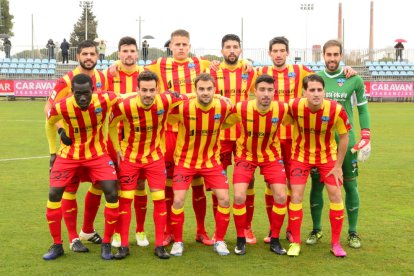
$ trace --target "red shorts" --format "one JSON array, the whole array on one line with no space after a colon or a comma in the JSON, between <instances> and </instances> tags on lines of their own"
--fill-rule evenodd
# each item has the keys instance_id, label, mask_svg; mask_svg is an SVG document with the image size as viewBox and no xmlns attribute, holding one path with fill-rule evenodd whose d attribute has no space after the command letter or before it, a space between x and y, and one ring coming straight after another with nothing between
<instances>
[{"instance_id":1,"label":"red shorts","mask_svg":"<svg viewBox=\"0 0 414 276\"><path fill-rule=\"evenodd\" d=\"M174 166L175 168L174 161L174 152L175 150L178 133L177 132L169 131L165 131L165 135L166 151L164 155L165 165L165 167L167 171L167 176L168 178L172 178L174 173Z\"/></svg>"},{"instance_id":2,"label":"red shorts","mask_svg":"<svg viewBox=\"0 0 414 276\"><path fill-rule=\"evenodd\" d=\"M82 167L83 168L79 168L70 182L65 188L65 192L72 193L76 193L79 187L79 184L82 182L92 182L88 173L87 169Z\"/></svg>"},{"instance_id":3,"label":"red shorts","mask_svg":"<svg viewBox=\"0 0 414 276\"><path fill-rule=\"evenodd\" d=\"M120 178L119 176L121 190L128 191L135 190L137 186L137 180L145 178L148 180L148 184L151 189L157 189L164 190L166 183L166 176L165 163L163 158L158 160L147 164L138 163L134 163L127 161L121 161L119 171Z\"/></svg>"},{"instance_id":4,"label":"red shorts","mask_svg":"<svg viewBox=\"0 0 414 276\"><path fill-rule=\"evenodd\" d=\"M194 176L199 176L203 177L206 189L228 189L229 187L227 178L224 170L220 167L209 168L199 169L191 169L185 168L181 166L175 166L173 180L173 190L188 190L190 186Z\"/></svg>"},{"instance_id":5,"label":"red shorts","mask_svg":"<svg viewBox=\"0 0 414 276\"><path fill-rule=\"evenodd\" d=\"M335 178L331 175L328 177L325 176L331 171L335 164L335 161L331 161L327 163L323 164L309 164L300 162L295 160L291 160L290 183L292 185L305 185L310 172L312 168L317 168L320 174L320 182L328 185L332 185L336 186Z\"/></svg>"},{"instance_id":6,"label":"red shorts","mask_svg":"<svg viewBox=\"0 0 414 276\"><path fill-rule=\"evenodd\" d=\"M220 160L222 164L223 169L227 169L228 166L232 165L232 155L235 151L236 145L236 141L224 140L220 140L220 144L221 148L220 153Z\"/></svg>"},{"instance_id":7,"label":"red shorts","mask_svg":"<svg viewBox=\"0 0 414 276\"><path fill-rule=\"evenodd\" d=\"M233 174L233 183L249 183L254 176L255 169L260 166L260 172L264 177L265 181L270 184L286 184L286 176L285 169L283 164L283 160L272 161L262 162L253 162L238 158L235 158L235 164Z\"/></svg>"},{"instance_id":8,"label":"red shorts","mask_svg":"<svg viewBox=\"0 0 414 276\"><path fill-rule=\"evenodd\" d=\"M56 160L52 168L50 175L50 187L65 187L71 183L73 179L80 170L88 174L92 181L94 183L105 180L117 180L117 176L113 162L107 154L106 154L101 156L94 158L86 160L77 160L61 158L60 156L57 156Z\"/></svg>"},{"instance_id":9,"label":"red shorts","mask_svg":"<svg viewBox=\"0 0 414 276\"><path fill-rule=\"evenodd\" d=\"M287 179L289 179L290 166L291 160L292 140L292 139L280 139L281 154L282 156L285 168L286 174Z\"/></svg>"}]
</instances>

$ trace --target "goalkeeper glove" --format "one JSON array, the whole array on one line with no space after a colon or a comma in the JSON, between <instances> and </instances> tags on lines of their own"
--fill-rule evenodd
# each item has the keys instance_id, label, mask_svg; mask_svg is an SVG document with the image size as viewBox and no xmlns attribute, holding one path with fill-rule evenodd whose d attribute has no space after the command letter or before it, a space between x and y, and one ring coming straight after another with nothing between
<instances>
[{"instance_id":1,"label":"goalkeeper glove","mask_svg":"<svg viewBox=\"0 0 414 276\"><path fill-rule=\"evenodd\" d=\"M355 144L351 150L352 154L358 151L358 161L362 162L366 161L369 157L371 152L370 137L370 129L361 129L361 140L356 144Z\"/></svg>"},{"instance_id":2,"label":"goalkeeper glove","mask_svg":"<svg viewBox=\"0 0 414 276\"><path fill-rule=\"evenodd\" d=\"M60 136L61 140L65 145L70 146L72 144L72 140L66 135L66 132L64 128L60 128L58 129L58 133Z\"/></svg>"}]
</instances>

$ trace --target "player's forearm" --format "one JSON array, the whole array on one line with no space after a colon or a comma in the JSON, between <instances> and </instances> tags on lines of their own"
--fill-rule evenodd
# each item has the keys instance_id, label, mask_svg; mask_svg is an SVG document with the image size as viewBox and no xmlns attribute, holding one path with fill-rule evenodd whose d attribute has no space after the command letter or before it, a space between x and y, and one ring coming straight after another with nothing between
<instances>
[{"instance_id":1,"label":"player's forearm","mask_svg":"<svg viewBox=\"0 0 414 276\"><path fill-rule=\"evenodd\" d=\"M370 129L370 115L368 109L368 105L366 104L356 107L358 108L359 119L360 127L362 129L366 128Z\"/></svg>"},{"instance_id":2,"label":"player's forearm","mask_svg":"<svg viewBox=\"0 0 414 276\"><path fill-rule=\"evenodd\" d=\"M339 140L337 154L337 159L335 165L336 166L342 167L343 162L348 148L349 137L348 133L344 134L339 135Z\"/></svg>"},{"instance_id":3,"label":"player's forearm","mask_svg":"<svg viewBox=\"0 0 414 276\"><path fill-rule=\"evenodd\" d=\"M117 152L121 150L120 148L119 141L118 132L118 128L116 124L115 125L111 125L109 128L109 136L114 147L115 151L117 151Z\"/></svg>"},{"instance_id":4,"label":"player's forearm","mask_svg":"<svg viewBox=\"0 0 414 276\"><path fill-rule=\"evenodd\" d=\"M46 121L45 130L46 128L46 135L48 140L49 150L50 154L56 154L56 129L53 123Z\"/></svg>"}]
</instances>

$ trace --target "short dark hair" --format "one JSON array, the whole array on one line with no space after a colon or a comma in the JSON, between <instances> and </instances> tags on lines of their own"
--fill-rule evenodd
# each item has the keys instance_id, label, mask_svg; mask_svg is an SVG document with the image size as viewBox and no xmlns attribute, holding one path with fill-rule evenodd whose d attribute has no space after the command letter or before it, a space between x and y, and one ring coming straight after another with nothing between
<instances>
[{"instance_id":1,"label":"short dark hair","mask_svg":"<svg viewBox=\"0 0 414 276\"><path fill-rule=\"evenodd\" d=\"M274 44L282 44L286 46L286 51L289 52L289 40L286 38L282 36L278 37L274 37L274 38L270 40L269 45L269 51L271 51Z\"/></svg>"},{"instance_id":2,"label":"short dark hair","mask_svg":"<svg viewBox=\"0 0 414 276\"><path fill-rule=\"evenodd\" d=\"M263 82L274 85L274 78L271 76L267 74L263 74L263 75L258 76L255 82L255 88L257 88L258 84L262 82Z\"/></svg>"},{"instance_id":3,"label":"short dark hair","mask_svg":"<svg viewBox=\"0 0 414 276\"><path fill-rule=\"evenodd\" d=\"M135 38L128 36L124 36L126 37L122 37L119 41L118 46L118 51L120 51L121 46L126 45L135 45L138 50L138 48L137 43Z\"/></svg>"},{"instance_id":4,"label":"short dark hair","mask_svg":"<svg viewBox=\"0 0 414 276\"><path fill-rule=\"evenodd\" d=\"M211 81L215 87L215 81L213 77L208 73L202 73L198 75L195 79L195 87L197 87L197 83L201 80L202 81Z\"/></svg>"},{"instance_id":5,"label":"short dark hair","mask_svg":"<svg viewBox=\"0 0 414 276\"><path fill-rule=\"evenodd\" d=\"M222 49L224 46L225 42L230 41L228 40L237 41L239 45L240 47L241 45L241 41L239 37L240 36L238 36L234 34L225 34L227 35L223 36L222 41Z\"/></svg>"},{"instance_id":6,"label":"short dark hair","mask_svg":"<svg viewBox=\"0 0 414 276\"><path fill-rule=\"evenodd\" d=\"M73 88L75 84L80 84L89 83L92 91L93 85L92 79L89 75L81 73L74 76L71 81L71 82Z\"/></svg>"},{"instance_id":7,"label":"short dark hair","mask_svg":"<svg viewBox=\"0 0 414 276\"><path fill-rule=\"evenodd\" d=\"M330 47L335 46L339 47L341 56L342 54L342 43L338 40L330 40L326 42L323 47L323 54L325 54L326 49Z\"/></svg>"},{"instance_id":8,"label":"short dark hair","mask_svg":"<svg viewBox=\"0 0 414 276\"><path fill-rule=\"evenodd\" d=\"M142 72L138 75L138 87L140 87L141 80L142 81L149 81L153 80L155 81L157 86L158 86L158 82L159 78L158 77L154 72L147 70Z\"/></svg>"},{"instance_id":9,"label":"short dark hair","mask_svg":"<svg viewBox=\"0 0 414 276\"><path fill-rule=\"evenodd\" d=\"M325 88L325 83L322 77L316 74L312 74L303 78L303 89L305 89L305 91L308 87L308 83L311 82L318 82L322 84L323 88Z\"/></svg>"},{"instance_id":10,"label":"short dark hair","mask_svg":"<svg viewBox=\"0 0 414 276\"><path fill-rule=\"evenodd\" d=\"M77 54L80 54L82 50L82 49L87 48L94 47L97 54L98 52L97 46L94 41L89 40L85 40L80 42L77 48Z\"/></svg>"}]
</instances>

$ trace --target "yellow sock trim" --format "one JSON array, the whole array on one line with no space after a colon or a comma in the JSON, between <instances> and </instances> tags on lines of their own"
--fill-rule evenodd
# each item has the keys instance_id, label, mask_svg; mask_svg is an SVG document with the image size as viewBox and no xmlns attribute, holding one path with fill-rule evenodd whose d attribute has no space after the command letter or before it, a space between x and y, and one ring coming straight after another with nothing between
<instances>
[{"instance_id":1,"label":"yellow sock trim","mask_svg":"<svg viewBox=\"0 0 414 276\"><path fill-rule=\"evenodd\" d=\"M135 192L133 190L129 191L122 191L121 189L120 194L119 196L123 198L131 199L131 201L134 197Z\"/></svg>"},{"instance_id":2,"label":"yellow sock trim","mask_svg":"<svg viewBox=\"0 0 414 276\"><path fill-rule=\"evenodd\" d=\"M171 187L172 187L172 179L168 178L167 178L166 182L166 186Z\"/></svg>"},{"instance_id":3,"label":"yellow sock trim","mask_svg":"<svg viewBox=\"0 0 414 276\"><path fill-rule=\"evenodd\" d=\"M196 177L198 178L193 178L193 180L191 186L200 186L204 185L204 178L202 177Z\"/></svg>"},{"instance_id":4,"label":"yellow sock trim","mask_svg":"<svg viewBox=\"0 0 414 276\"><path fill-rule=\"evenodd\" d=\"M65 192L64 191L62 198L62 199L69 200L76 200L76 194Z\"/></svg>"},{"instance_id":5,"label":"yellow sock trim","mask_svg":"<svg viewBox=\"0 0 414 276\"><path fill-rule=\"evenodd\" d=\"M47 208L52 209L56 209L61 208L61 201L57 202L52 202L48 200L47 203Z\"/></svg>"},{"instance_id":6,"label":"yellow sock trim","mask_svg":"<svg viewBox=\"0 0 414 276\"><path fill-rule=\"evenodd\" d=\"M337 211L345 209L344 208L343 202L337 203L332 203L331 201L330 205L330 209Z\"/></svg>"},{"instance_id":7,"label":"yellow sock trim","mask_svg":"<svg viewBox=\"0 0 414 276\"><path fill-rule=\"evenodd\" d=\"M302 209L302 203L296 204L295 204L291 202L290 201L289 208L290 210L297 211Z\"/></svg>"},{"instance_id":8,"label":"yellow sock trim","mask_svg":"<svg viewBox=\"0 0 414 276\"><path fill-rule=\"evenodd\" d=\"M218 206L217 209L217 211L223 214L229 214L230 212L230 207L224 207Z\"/></svg>"},{"instance_id":9,"label":"yellow sock trim","mask_svg":"<svg viewBox=\"0 0 414 276\"><path fill-rule=\"evenodd\" d=\"M249 189L248 189L246 194L249 195L255 195L255 189L253 188Z\"/></svg>"},{"instance_id":10,"label":"yellow sock trim","mask_svg":"<svg viewBox=\"0 0 414 276\"><path fill-rule=\"evenodd\" d=\"M177 215L178 215L184 212L184 208L178 209L173 208L175 207L171 207L172 214L173 213Z\"/></svg>"},{"instance_id":11,"label":"yellow sock trim","mask_svg":"<svg viewBox=\"0 0 414 276\"><path fill-rule=\"evenodd\" d=\"M233 214L237 216L242 216L240 215L246 214L246 207L244 207L240 209L233 208Z\"/></svg>"},{"instance_id":12,"label":"yellow sock trim","mask_svg":"<svg viewBox=\"0 0 414 276\"><path fill-rule=\"evenodd\" d=\"M164 190L160 190L160 191L151 192L151 197L153 201L160 200L166 199L165 198L165 192Z\"/></svg>"},{"instance_id":13,"label":"yellow sock trim","mask_svg":"<svg viewBox=\"0 0 414 276\"><path fill-rule=\"evenodd\" d=\"M279 215L283 215L286 214L287 211L287 207L286 206L282 208L279 208L274 205L273 204L272 211L275 213Z\"/></svg>"},{"instance_id":14,"label":"yellow sock trim","mask_svg":"<svg viewBox=\"0 0 414 276\"><path fill-rule=\"evenodd\" d=\"M115 202L117 203L111 203L107 202L105 203L105 207L113 209L116 208L120 207L119 206L119 201Z\"/></svg>"},{"instance_id":15,"label":"yellow sock trim","mask_svg":"<svg viewBox=\"0 0 414 276\"><path fill-rule=\"evenodd\" d=\"M92 184L88 190L88 192L92 193L93 194L101 196L103 192L102 190L95 188Z\"/></svg>"},{"instance_id":16,"label":"yellow sock trim","mask_svg":"<svg viewBox=\"0 0 414 276\"><path fill-rule=\"evenodd\" d=\"M145 188L144 190L135 190L135 196L147 196L147 192Z\"/></svg>"},{"instance_id":17,"label":"yellow sock trim","mask_svg":"<svg viewBox=\"0 0 414 276\"><path fill-rule=\"evenodd\" d=\"M266 186L265 194L268 195L272 196L273 194L271 189L267 187Z\"/></svg>"}]
</instances>

